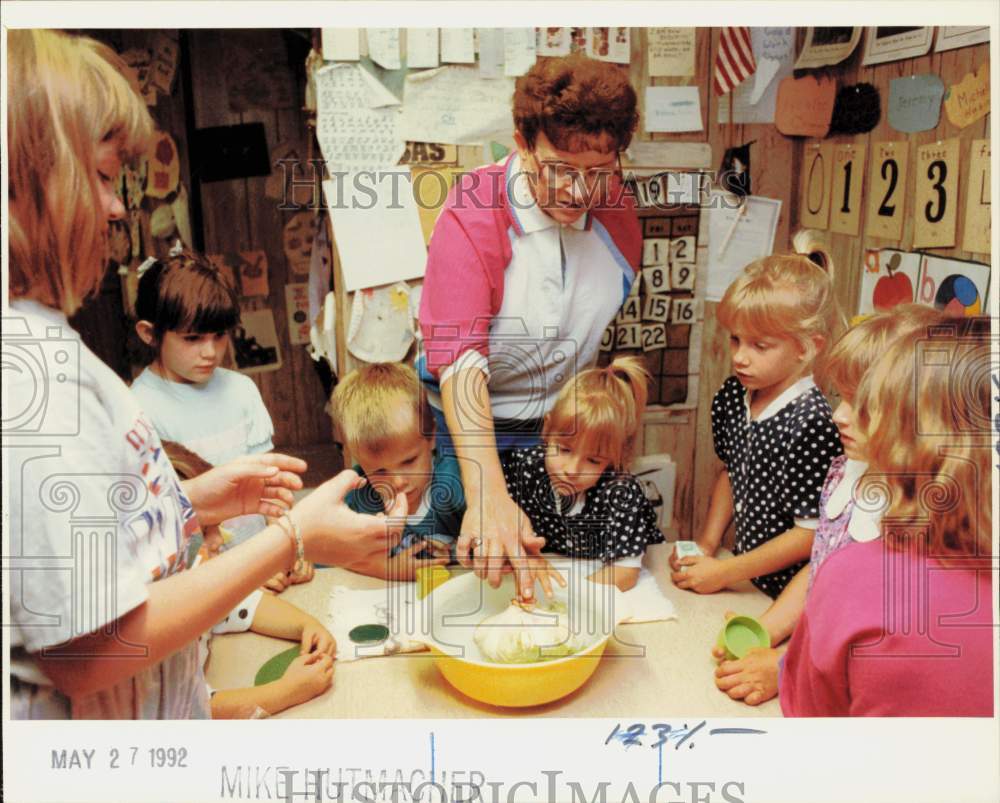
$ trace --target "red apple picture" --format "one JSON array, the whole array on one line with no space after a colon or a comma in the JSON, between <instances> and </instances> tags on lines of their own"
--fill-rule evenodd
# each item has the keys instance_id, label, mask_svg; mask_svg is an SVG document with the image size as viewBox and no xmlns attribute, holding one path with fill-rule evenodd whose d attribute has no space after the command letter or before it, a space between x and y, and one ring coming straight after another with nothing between
<instances>
[{"instance_id":1,"label":"red apple picture","mask_svg":"<svg viewBox=\"0 0 1000 803\"><path fill-rule=\"evenodd\" d=\"M888 275L879 279L874 288L872 299L874 308L878 311L886 311L901 303L911 303L914 298L914 292L912 284L908 276L904 273L896 270L900 260L898 254L893 254L886 267Z\"/></svg>"}]
</instances>

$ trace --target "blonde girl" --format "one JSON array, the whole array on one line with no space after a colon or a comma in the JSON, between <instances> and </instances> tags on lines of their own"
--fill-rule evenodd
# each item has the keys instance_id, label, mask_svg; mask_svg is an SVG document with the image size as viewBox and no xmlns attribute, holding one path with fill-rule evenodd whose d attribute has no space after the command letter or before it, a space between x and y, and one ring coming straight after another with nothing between
<instances>
[{"instance_id":1,"label":"blonde girl","mask_svg":"<svg viewBox=\"0 0 1000 803\"><path fill-rule=\"evenodd\" d=\"M993 716L993 668L994 618L991 584L992 519L989 320L985 319L950 319L939 313L935 321L900 336L887 348L859 385L855 400L857 426L870 464L861 493L866 498L878 492L886 503L880 539L850 543L827 556L815 575L802 618L793 635L781 669L780 702L785 716Z\"/></svg>"},{"instance_id":2,"label":"blonde girl","mask_svg":"<svg viewBox=\"0 0 1000 803\"><path fill-rule=\"evenodd\" d=\"M833 346L819 367L819 373L824 385L832 389L841 400L833 415L845 453L832 461L821 495L819 523L815 532L809 564L800 571L759 619L770 634L772 648L755 650L741 660L723 661L724 653L716 647L712 654L721 662L715 672L716 686L731 697L755 706L777 695L778 665L785 648L776 648L792 634L805 606L807 592L822 564L829 555L849 543L869 541L879 537L881 512L877 504L862 504L867 495L862 486L868 466L868 443L859 426L856 411L857 390L865 375L896 338L917 331L925 331L939 319L939 314L929 307L906 305L868 317L847 331Z\"/></svg>"},{"instance_id":3,"label":"blonde girl","mask_svg":"<svg viewBox=\"0 0 1000 803\"><path fill-rule=\"evenodd\" d=\"M123 63L110 49L90 39L44 30L7 31L10 278L11 309L3 327L45 358L24 362L25 370L4 371L5 442L9 485L11 540L21 556L2 578L11 590L11 717L16 718L190 718L210 715L197 640L258 585L305 554L350 567L390 546L385 521L352 513L341 502L359 479L350 471L323 485L287 514L304 462L279 454L246 456L182 484L166 457L159 436L121 379L85 346L66 320L98 286L105 269L108 225L125 214L113 189L123 161L145 151L153 128L144 103L122 75ZM192 570L200 539L198 528L251 512L282 517L246 543Z\"/></svg>"},{"instance_id":4,"label":"blonde girl","mask_svg":"<svg viewBox=\"0 0 1000 803\"><path fill-rule=\"evenodd\" d=\"M703 530L695 539L704 555L671 560L672 578L677 587L707 594L747 579L772 598L777 597L808 559L819 514L819 496L831 461L842 452L829 404L813 380L812 369L844 322L828 274L802 255L774 255L750 264L726 292L717 310L718 323L728 331L734 373L714 397L711 412L714 448L725 468L716 480ZM735 558L723 561L714 557L730 520L736 520Z\"/></svg>"},{"instance_id":5,"label":"blonde girl","mask_svg":"<svg viewBox=\"0 0 1000 803\"><path fill-rule=\"evenodd\" d=\"M591 577L598 582L613 583L625 591L636 584L646 546L663 541L654 510L636 479L626 472L633 455L647 397L649 375L639 357L618 358L605 368L588 369L576 375L564 386L543 422L542 445L512 450L501 459L509 494L527 515L536 534L546 539L544 550L603 562L605 567Z\"/></svg>"}]
</instances>

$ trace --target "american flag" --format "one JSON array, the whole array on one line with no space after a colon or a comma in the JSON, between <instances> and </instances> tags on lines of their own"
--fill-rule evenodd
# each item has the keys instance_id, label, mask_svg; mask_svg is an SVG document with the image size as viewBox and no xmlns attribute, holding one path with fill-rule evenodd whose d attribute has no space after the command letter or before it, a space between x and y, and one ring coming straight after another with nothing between
<instances>
[{"instance_id":1,"label":"american flag","mask_svg":"<svg viewBox=\"0 0 1000 803\"><path fill-rule=\"evenodd\" d=\"M723 27L721 31L718 51L714 69L714 88L716 96L726 94L755 72L756 65L752 49L750 30L748 27Z\"/></svg>"}]
</instances>

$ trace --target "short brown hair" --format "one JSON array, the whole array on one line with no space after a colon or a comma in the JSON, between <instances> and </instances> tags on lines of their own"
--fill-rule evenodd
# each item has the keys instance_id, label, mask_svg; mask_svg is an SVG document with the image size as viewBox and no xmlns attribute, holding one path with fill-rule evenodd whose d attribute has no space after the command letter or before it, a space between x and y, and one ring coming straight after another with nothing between
<instances>
[{"instance_id":1,"label":"short brown hair","mask_svg":"<svg viewBox=\"0 0 1000 803\"><path fill-rule=\"evenodd\" d=\"M411 434L414 430L428 438L433 432L433 421L428 404L415 371L403 363L383 363L366 365L351 372L340 381L332 394L328 408L339 440L347 445L351 452L356 454L360 448L376 454L397 437Z\"/></svg>"},{"instance_id":2,"label":"short brown hair","mask_svg":"<svg viewBox=\"0 0 1000 803\"><path fill-rule=\"evenodd\" d=\"M567 151L597 150L602 151L621 151L628 147L638 123L637 97L624 69L613 64L598 61L576 54L562 58L541 59L524 75L517 79L513 100L513 115L515 127L524 137L529 147L534 147L538 133L542 132L557 149Z\"/></svg>"}]
</instances>

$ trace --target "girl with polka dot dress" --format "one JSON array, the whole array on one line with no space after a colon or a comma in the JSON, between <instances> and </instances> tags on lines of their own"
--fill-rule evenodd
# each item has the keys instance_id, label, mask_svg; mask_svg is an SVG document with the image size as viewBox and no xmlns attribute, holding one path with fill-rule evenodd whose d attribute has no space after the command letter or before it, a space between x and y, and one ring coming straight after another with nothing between
<instances>
[{"instance_id":1,"label":"girl with polka dot dress","mask_svg":"<svg viewBox=\"0 0 1000 803\"><path fill-rule=\"evenodd\" d=\"M664 541L658 526L656 513L636 478L624 470L632 457L646 400L649 375L639 357L618 358L605 368L588 369L576 375L563 388L543 422L542 445L511 450L500 457L510 495L529 518L534 534L545 539L544 551L591 560L598 564L588 578L596 582L616 585L622 592L636 586L646 546Z\"/></svg>"},{"instance_id":2,"label":"girl with polka dot dress","mask_svg":"<svg viewBox=\"0 0 1000 803\"><path fill-rule=\"evenodd\" d=\"M727 290L716 312L720 325L730 332L729 342L734 372L712 400L711 417L715 451L724 466L714 486L705 525L696 541L704 555L671 559L672 581L680 588L708 594L747 579L774 599L808 561L818 520L821 490L832 460L843 452L829 404L811 376L813 363L822 356L844 323L827 273L802 255L774 255L751 263ZM735 555L730 561L714 558L724 533L733 519L736 528Z\"/></svg>"}]
</instances>

